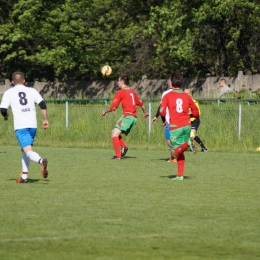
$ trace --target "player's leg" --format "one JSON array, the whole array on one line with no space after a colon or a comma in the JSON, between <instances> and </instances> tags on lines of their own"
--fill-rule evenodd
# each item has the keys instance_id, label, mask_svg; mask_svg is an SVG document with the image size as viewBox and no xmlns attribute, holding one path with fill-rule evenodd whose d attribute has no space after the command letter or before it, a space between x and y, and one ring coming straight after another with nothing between
<instances>
[{"instance_id":1,"label":"player's leg","mask_svg":"<svg viewBox=\"0 0 260 260\"><path fill-rule=\"evenodd\" d=\"M126 154L128 150L128 148L122 136L120 134L119 139L121 150L121 157L124 157Z\"/></svg>"},{"instance_id":2,"label":"player's leg","mask_svg":"<svg viewBox=\"0 0 260 260\"><path fill-rule=\"evenodd\" d=\"M184 174L185 160L185 156L183 152L182 154L180 154L177 158L177 167L178 165L177 177L173 179L176 180L183 180L184 178Z\"/></svg>"},{"instance_id":3,"label":"player's leg","mask_svg":"<svg viewBox=\"0 0 260 260\"><path fill-rule=\"evenodd\" d=\"M26 155L23 150L24 149L21 149L22 155L22 173L20 175L23 180L27 180L28 179L28 175L30 163L30 160Z\"/></svg>"},{"instance_id":4,"label":"player's leg","mask_svg":"<svg viewBox=\"0 0 260 260\"><path fill-rule=\"evenodd\" d=\"M195 129L191 128L190 137L194 139L196 135L196 133L197 131Z\"/></svg>"},{"instance_id":5,"label":"player's leg","mask_svg":"<svg viewBox=\"0 0 260 260\"><path fill-rule=\"evenodd\" d=\"M41 173L44 178L47 178L48 176L48 162L46 158L42 158L38 153L32 150L32 146L30 145L25 147L24 146L23 150L26 155L30 160L34 162L42 165Z\"/></svg>"},{"instance_id":6,"label":"player's leg","mask_svg":"<svg viewBox=\"0 0 260 260\"><path fill-rule=\"evenodd\" d=\"M188 141L190 137L190 126L187 126L171 131L171 139L174 146L173 145L174 151L173 149L174 154L177 158L177 177L174 178L174 180L183 180L184 178L184 174L185 158L184 154L185 150L189 147L188 142Z\"/></svg>"},{"instance_id":7,"label":"player's leg","mask_svg":"<svg viewBox=\"0 0 260 260\"><path fill-rule=\"evenodd\" d=\"M125 141L121 135L119 135L119 140L121 149L122 148L127 147L127 146L125 142Z\"/></svg>"},{"instance_id":8,"label":"player's leg","mask_svg":"<svg viewBox=\"0 0 260 260\"><path fill-rule=\"evenodd\" d=\"M114 159L121 159L121 155L120 146L119 136L121 135L122 131L119 129L115 127L116 128L112 129L111 136L112 141L114 150L115 152L115 157L112 158Z\"/></svg>"},{"instance_id":9,"label":"player's leg","mask_svg":"<svg viewBox=\"0 0 260 260\"><path fill-rule=\"evenodd\" d=\"M127 117L122 116L117 122L114 129L112 131L112 135L113 145L115 150L116 156L116 158L121 158L127 154L128 148L123 138L122 137L121 133L123 133L127 136L130 132L136 123L137 121L136 117L131 116L127 116ZM122 149L120 152L120 147L122 147ZM117 138L116 138L118 135L118 141Z\"/></svg>"},{"instance_id":10,"label":"player's leg","mask_svg":"<svg viewBox=\"0 0 260 260\"><path fill-rule=\"evenodd\" d=\"M29 166L28 160L28 159L42 165L42 176L47 179L48 174L47 163L47 159L42 158L40 155L32 150L32 147L36 133L37 129L35 128L28 128L26 129L22 129L16 130L16 136L19 143L22 149L22 167L26 167L27 164ZM27 166L28 171L27 174L27 179L28 177L29 167L28 168ZM24 177L26 177L25 174Z\"/></svg>"},{"instance_id":11,"label":"player's leg","mask_svg":"<svg viewBox=\"0 0 260 260\"><path fill-rule=\"evenodd\" d=\"M132 116L128 116L124 118L123 119L123 131L126 136L130 133L137 121L137 118ZM122 143L121 147L122 147L121 153L121 157L124 157L126 154L128 150L128 148L125 143L126 142Z\"/></svg>"},{"instance_id":12,"label":"player's leg","mask_svg":"<svg viewBox=\"0 0 260 260\"><path fill-rule=\"evenodd\" d=\"M176 156L175 158L172 154L171 147L172 144L170 138L170 124L168 124L164 127L164 131L166 143L167 145L170 149L170 160L169 158L168 162L175 162L173 163L177 162Z\"/></svg>"},{"instance_id":13,"label":"player's leg","mask_svg":"<svg viewBox=\"0 0 260 260\"><path fill-rule=\"evenodd\" d=\"M191 127L191 138L193 138L196 142L197 143L201 146L202 150L202 152L206 152L208 151L207 149L201 140L197 135L197 132L200 124L200 120L198 119L194 121L193 120Z\"/></svg>"},{"instance_id":14,"label":"player's leg","mask_svg":"<svg viewBox=\"0 0 260 260\"><path fill-rule=\"evenodd\" d=\"M121 154L121 147L126 147L126 145L123 138L122 138L121 134L124 133L124 129L123 128L124 124L123 119L124 121L124 117L122 115L116 123L114 128L111 133L111 137L113 145L114 150L115 152L115 156L111 159L121 159L122 155Z\"/></svg>"},{"instance_id":15,"label":"player's leg","mask_svg":"<svg viewBox=\"0 0 260 260\"><path fill-rule=\"evenodd\" d=\"M173 130L170 131L171 140L172 146L171 145L172 151L172 156L179 157L179 155L184 153L185 149L186 151L189 146L188 141L189 138L186 140L183 139L183 128L184 127ZM190 130L190 127L189 128Z\"/></svg>"},{"instance_id":16,"label":"player's leg","mask_svg":"<svg viewBox=\"0 0 260 260\"><path fill-rule=\"evenodd\" d=\"M204 144L198 136L196 135L194 138L195 141L201 146L202 150L200 151L204 152L207 152L208 150L205 146Z\"/></svg>"}]
</instances>

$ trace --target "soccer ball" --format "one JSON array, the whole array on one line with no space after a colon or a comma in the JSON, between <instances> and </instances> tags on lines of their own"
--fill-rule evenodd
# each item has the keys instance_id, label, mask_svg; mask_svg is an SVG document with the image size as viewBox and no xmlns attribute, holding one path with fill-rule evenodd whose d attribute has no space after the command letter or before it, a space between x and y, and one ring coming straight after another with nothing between
<instances>
[{"instance_id":1,"label":"soccer ball","mask_svg":"<svg viewBox=\"0 0 260 260\"><path fill-rule=\"evenodd\" d=\"M259 152L260 151L260 147L259 147L255 150Z\"/></svg>"},{"instance_id":2,"label":"soccer ball","mask_svg":"<svg viewBox=\"0 0 260 260\"><path fill-rule=\"evenodd\" d=\"M108 65L106 65L101 68L101 72L103 76L107 76L111 75L112 71L112 68Z\"/></svg>"}]
</instances>

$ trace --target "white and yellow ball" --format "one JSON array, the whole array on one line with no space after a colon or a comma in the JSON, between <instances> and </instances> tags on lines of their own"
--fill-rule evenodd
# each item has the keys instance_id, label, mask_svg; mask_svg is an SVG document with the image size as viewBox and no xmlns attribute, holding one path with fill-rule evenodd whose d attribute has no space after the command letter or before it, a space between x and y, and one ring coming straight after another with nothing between
<instances>
[{"instance_id":1,"label":"white and yellow ball","mask_svg":"<svg viewBox=\"0 0 260 260\"><path fill-rule=\"evenodd\" d=\"M256 150L256 151L260 152L260 148L259 146Z\"/></svg>"},{"instance_id":2,"label":"white and yellow ball","mask_svg":"<svg viewBox=\"0 0 260 260\"><path fill-rule=\"evenodd\" d=\"M112 71L112 68L108 65L106 65L101 68L101 72L103 76L107 76L111 75Z\"/></svg>"}]
</instances>

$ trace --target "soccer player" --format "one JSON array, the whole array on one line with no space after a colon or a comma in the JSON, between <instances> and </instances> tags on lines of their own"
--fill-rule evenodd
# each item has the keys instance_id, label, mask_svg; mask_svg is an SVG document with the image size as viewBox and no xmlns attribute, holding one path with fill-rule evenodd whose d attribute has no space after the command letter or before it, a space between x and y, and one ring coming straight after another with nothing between
<instances>
[{"instance_id":1,"label":"soccer player","mask_svg":"<svg viewBox=\"0 0 260 260\"><path fill-rule=\"evenodd\" d=\"M112 103L109 109L102 111L102 116L105 116L107 113L115 111L121 103L122 104L123 114L116 123L111 133L112 142L114 147L115 155L112 159L121 159L127 153L128 149L124 140L123 139L121 134L123 133L127 136L137 121L137 106L140 106L145 116L147 119L149 115L146 111L145 105L135 91L129 87L129 77L126 75L124 75L119 77L117 84L120 89L115 95L113 99ZM121 146L121 151L120 149Z\"/></svg>"},{"instance_id":2,"label":"soccer player","mask_svg":"<svg viewBox=\"0 0 260 260\"><path fill-rule=\"evenodd\" d=\"M173 72L171 77L172 91L165 95L162 100L160 107L160 115L165 123L166 110L168 107L170 118L170 128L171 150L172 158L177 158L177 162L178 174L173 180L183 180L184 173L185 159L184 152L189 147L195 155L196 152L196 148L193 144L193 140L190 136L191 127L189 109L190 109L192 114L195 118L199 118L199 111L196 105L190 96L183 92L181 89L183 78L178 72Z\"/></svg>"},{"instance_id":3,"label":"soccer player","mask_svg":"<svg viewBox=\"0 0 260 260\"><path fill-rule=\"evenodd\" d=\"M165 123L163 123L165 136L166 142L169 147L171 147L170 134L169 113L168 108L166 108L166 110ZM170 79L167 83L168 87L168 90L164 91L162 95L162 98L168 93L172 91L172 85L170 81ZM154 122L155 123L160 115L160 104L159 106L156 114L152 120L152 122ZM171 158L167 161L170 162L177 162L176 158L169 157Z\"/></svg>"},{"instance_id":4,"label":"soccer player","mask_svg":"<svg viewBox=\"0 0 260 260\"><path fill-rule=\"evenodd\" d=\"M16 137L21 147L22 155L22 172L19 177L16 181L18 183L27 183L28 179L28 174L29 170L30 160L37 163L42 165L42 175L45 179L48 176L47 159L43 159L40 155L32 150L32 148L37 129L37 123L35 103L36 103L40 106L43 116L44 120L42 125L44 129L47 129L49 125L47 117L47 110L46 105L43 99L39 93L33 88L26 87L24 84L25 82L24 73L20 72L14 72L12 76L12 82L14 86L6 91L3 96L0 108L2 114L4 118L4 120L8 120L8 115L7 111L10 105L11 107L14 119L14 128Z\"/></svg>"},{"instance_id":5,"label":"soccer player","mask_svg":"<svg viewBox=\"0 0 260 260\"><path fill-rule=\"evenodd\" d=\"M208 150L205 146L203 142L201 140L197 135L198 128L200 124L200 118L196 118L191 115L190 119L191 123L191 132L190 136L200 145L202 149L201 151L204 152L208 152ZM190 96L191 98L192 96L190 89L185 89L184 92ZM198 102L194 99L192 98L194 102L198 108L199 112L199 115L201 115L201 114Z\"/></svg>"}]
</instances>

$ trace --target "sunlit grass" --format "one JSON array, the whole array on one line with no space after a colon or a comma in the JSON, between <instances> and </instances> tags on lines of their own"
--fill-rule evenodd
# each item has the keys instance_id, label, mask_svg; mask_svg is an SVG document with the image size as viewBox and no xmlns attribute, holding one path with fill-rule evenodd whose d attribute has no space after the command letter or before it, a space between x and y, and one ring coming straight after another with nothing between
<instances>
[{"instance_id":1,"label":"sunlit grass","mask_svg":"<svg viewBox=\"0 0 260 260\"><path fill-rule=\"evenodd\" d=\"M20 151L18 147L2 146L0 154L1 174L0 229L0 259L42 260L55 259L219 259L259 259L260 230L259 209L259 154L214 152L193 154L186 151L185 181L177 181L170 180L176 173L176 164L165 162L169 155L167 150L129 150L125 159L116 161L110 159L114 153L112 149L77 149L46 147L34 149L49 160L49 178L42 179L39 165L32 163L29 177L30 181L26 184L16 184L15 179L20 171Z\"/></svg>"},{"instance_id":2,"label":"sunlit grass","mask_svg":"<svg viewBox=\"0 0 260 260\"><path fill-rule=\"evenodd\" d=\"M69 103L68 123L66 127L66 113L65 104L58 104L48 103L48 108L50 128L46 131L41 128L42 118L40 110L38 108L38 131L36 139L36 144L40 146L72 147L93 148L107 148L111 147L111 130L122 113L121 107L113 113L109 113L104 117L101 116L101 111L108 108L109 104L79 104ZM215 102L209 104L201 103L201 124L199 128L198 135L208 148L212 151L227 151L234 152L253 151L260 146L259 136L260 118L259 116L260 108L258 104L249 106L243 103L242 106L242 116L240 133L239 137L239 124L238 110L239 104L234 102L219 103ZM130 134L125 139L129 146L135 149L156 149L165 150L165 143L161 119L159 118L157 124L152 124L149 131L149 127L148 120L143 117L141 109L138 108L138 120L136 125ZM13 131L13 121L11 111L10 114L9 122L1 121L0 133L1 137L0 142L1 145L16 145L17 143ZM151 102L151 118L155 115L159 104L158 102ZM147 110L149 105L146 102Z\"/></svg>"}]
</instances>

